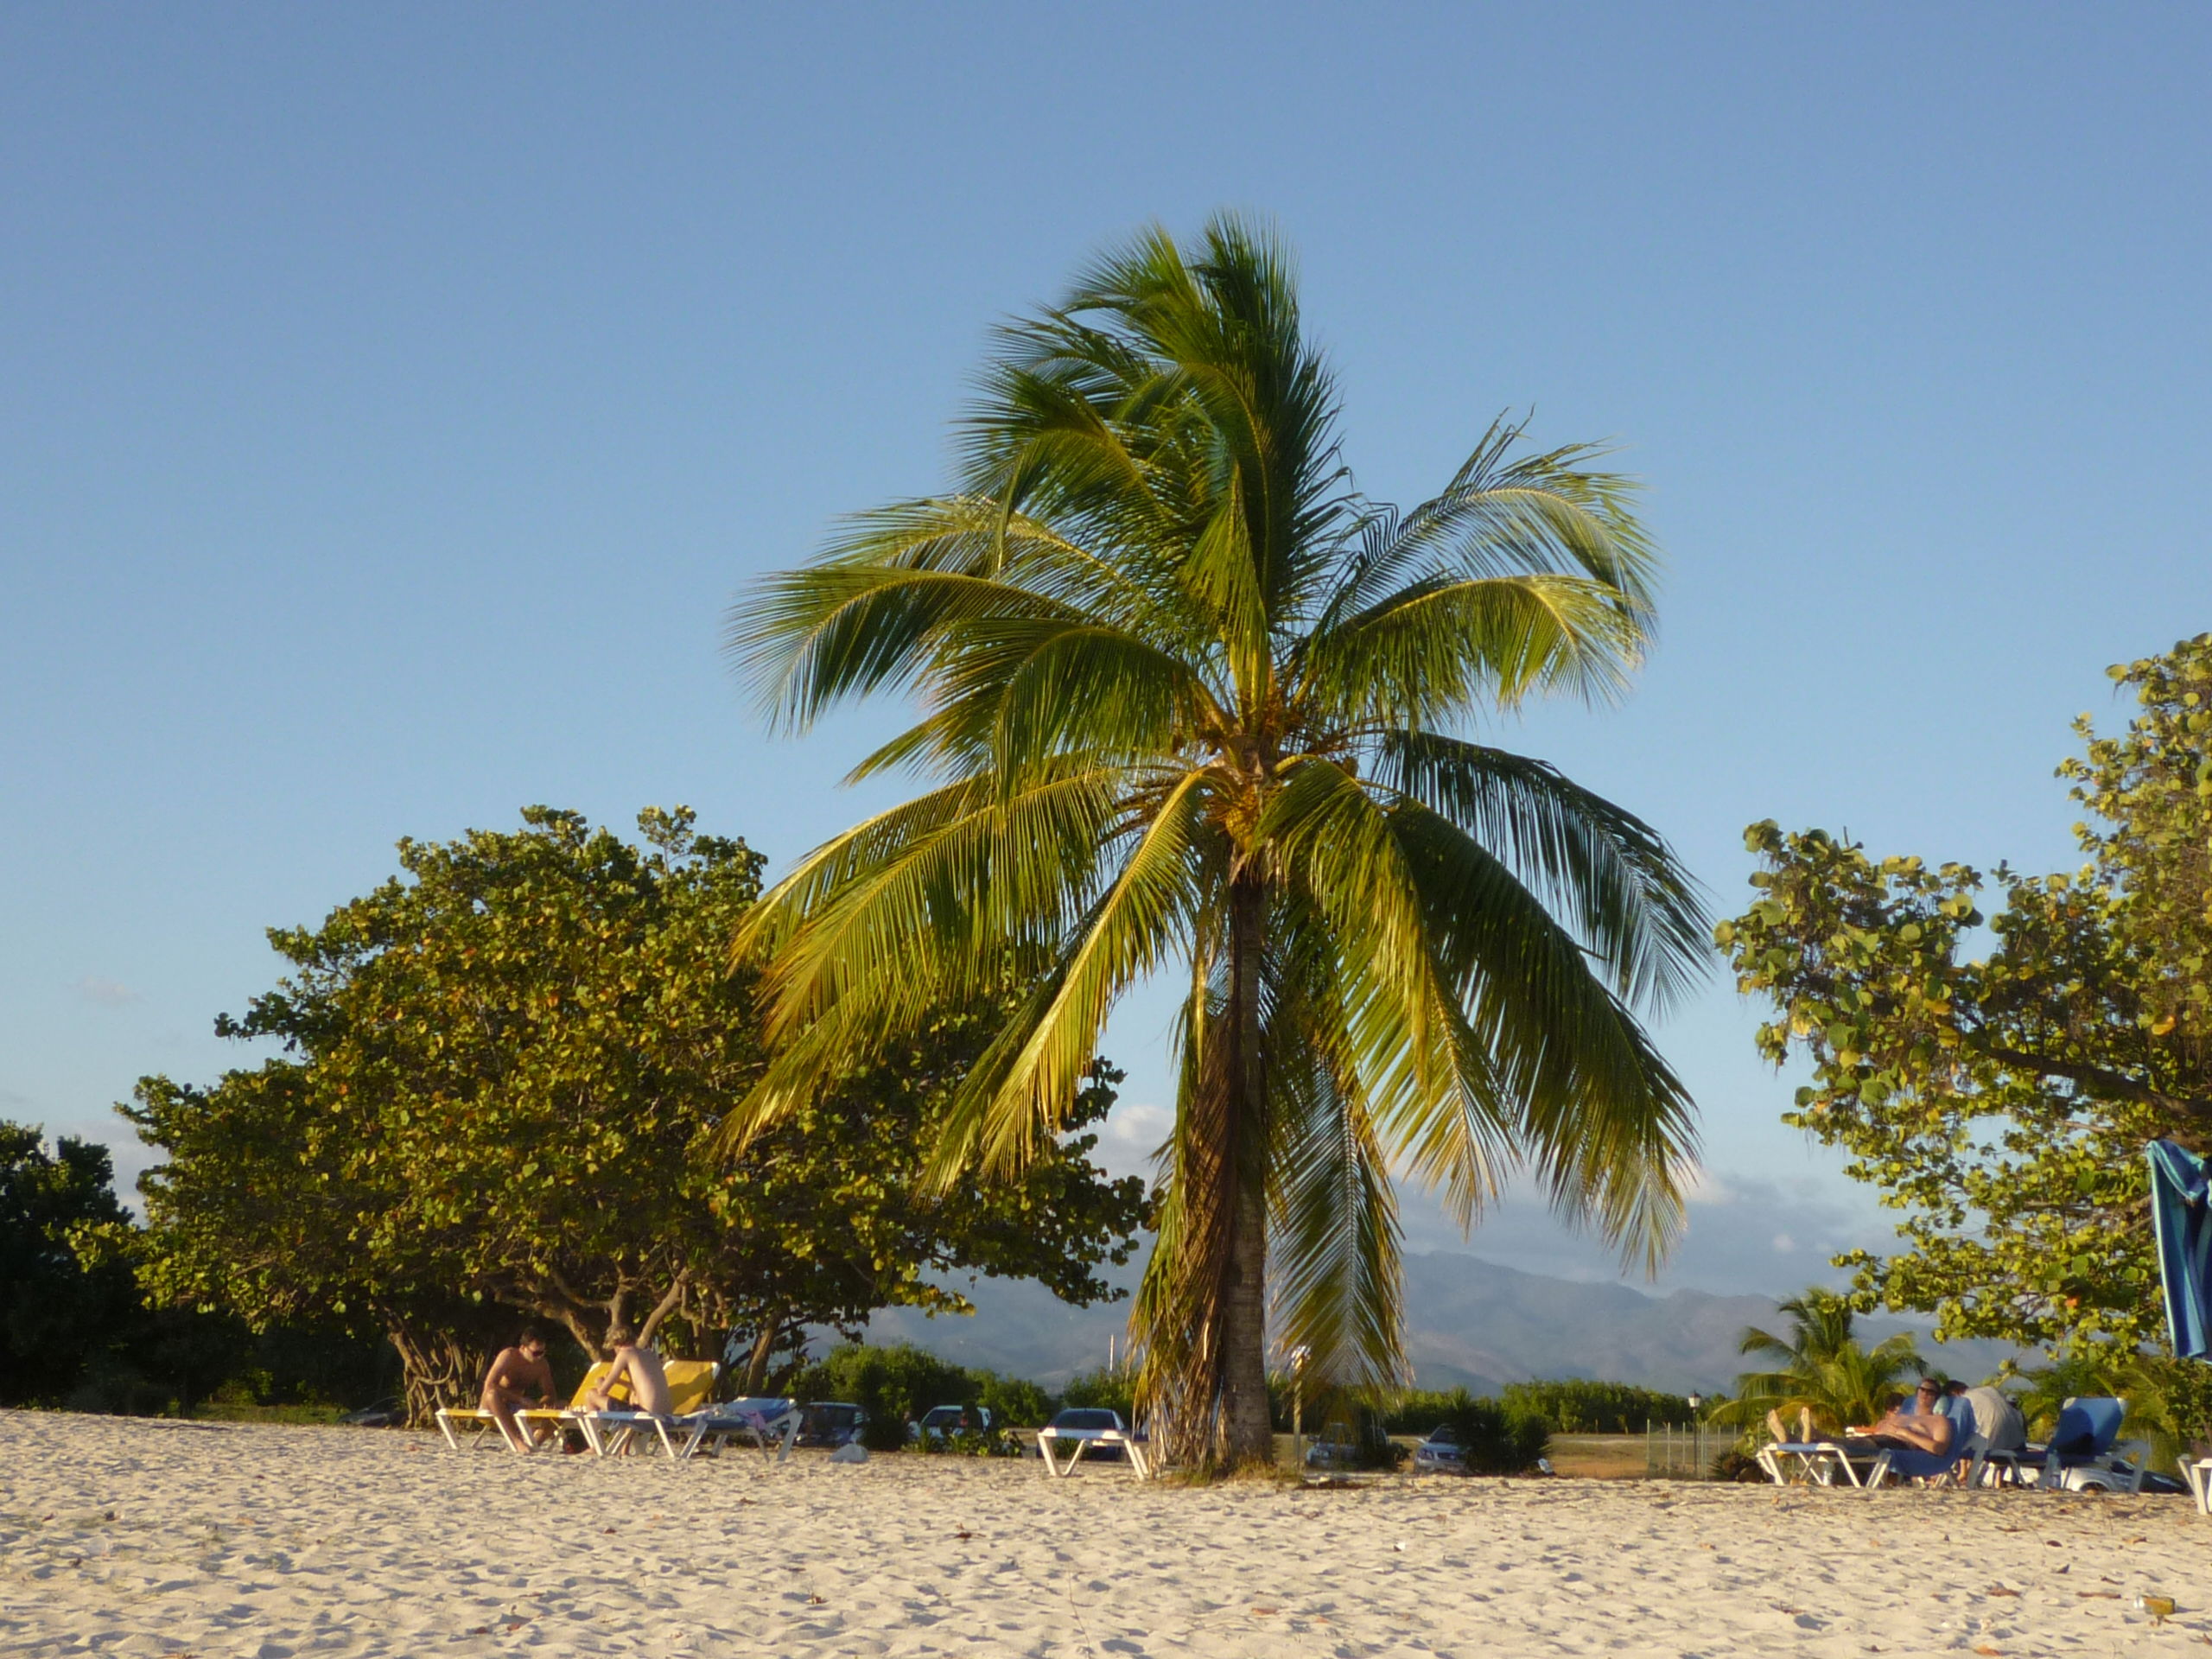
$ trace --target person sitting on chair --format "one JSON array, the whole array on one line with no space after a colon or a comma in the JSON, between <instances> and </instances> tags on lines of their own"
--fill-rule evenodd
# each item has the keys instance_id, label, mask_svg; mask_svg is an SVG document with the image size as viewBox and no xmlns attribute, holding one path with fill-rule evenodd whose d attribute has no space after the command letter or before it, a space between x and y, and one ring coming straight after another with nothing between
<instances>
[{"instance_id":1,"label":"person sitting on chair","mask_svg":"<svg viewBox=\"0 0 2212 1659\"><path fill-rule=\"evenodd\" d=\"M1943 1389L1939 1380L1924 1376L1918 1384L1912 1403L1902 1408L1893 1408L1875 1424L1848 1431L1847 1445L1876 1453L1887 1450L1890 1471L1906 1478L1931 1479L1952 1473L1960 1437L1955 1421L1936 1408Z\"/></svg>"},{"instance_id":2,"label":"person sitting on chair","mask_svg":"<svg viewBox=\"0 0 2212 1659\"><path fill-rule=\"evenodd\" d=\"M638 1345L634 1333L625 1325L610 1325L605 1337L612 1361L608 1373L586 1395L585 1408L595 1411L607 1410L613 1403L613 1389L627 1381L630 1408L658 1415L669 1415L673 1401L659 1356L652 1348Z\"/></svg>"},{"instance_id":3,"label":"person sitting on chair","mask_svg":"<svg viewBox=\"0 0 2212 1659\"><path fill-rule=\"evenodd\" d=\"M1934 1377L1922 1377L1911 1402L1901 1408L1893 1408L1874 1425L1848 1429L1847 1433L1892 1449L1915 1451L1940 1455L1949 1452L1954 1441L1955 1426L1951 1419L1936 1409L1943 1395L1942 1385Z\"/></svg>"},{"instance_id":4,"label":"person sitting on chair","mask_svg":"<svg viewBox=\"0 0 2212 1659\"><path fill-rule=\"evenodd\" d=\"M1992 1452L2015 1452L2025 1446L2027 1439L2024 1416L2017 1404L1993 1386L1970 1387L1960 1379L1947 1384L1947 1395L1955 1400L1963 1400L1972 1413L1976 1428L1984 1434Z\"/></svg>"},{"instance_id":5,"label":"person sitting on chair","mask_svg":"<svg viewBox=\"0 0 2212 1659\"><path fill-rule=\"evenodd\" d=\"M538 1407L550 1408L554 1404L554 1383L543 1336L536 1327L524 1327L514 1344L502 1350L492 1363L482 1384L480 1406L492 1418L511 1446L524 1452L534 1449L537 1437L515 1417L515 1411L530 1404L532 1393Z\"/></svg>"}]
</instances>

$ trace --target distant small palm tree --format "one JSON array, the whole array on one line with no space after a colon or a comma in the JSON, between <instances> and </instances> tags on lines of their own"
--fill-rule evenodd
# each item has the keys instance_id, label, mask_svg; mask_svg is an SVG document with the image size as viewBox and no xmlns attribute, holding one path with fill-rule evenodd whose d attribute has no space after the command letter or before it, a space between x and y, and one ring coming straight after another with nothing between
<instances>
[{"instance_id":1,"label":"distant small palm tree","mask_svg":"<svg viewBox=\"0 0 2212 1659\"><path fill-rule=\"evenodd\" d=\"M1734 1398L1714 1411L1714 1420L1751 1427L1775 1410L1788 1422L1802 1410L1810 1412L1817 1428L1828 1433L1880 1417L1904 1380L1923 1370L1924 1363L1910 1334L1901 1332L1868 1349L1857 1338L1853 1313L1844 1297L1815 1287L1778 1305L1791 1321L1786 1338L1750 1326L1740 1336L1739 1352L1770 1361L1771 1369L1738 1375Z\"/></svg>"}]
</instances>

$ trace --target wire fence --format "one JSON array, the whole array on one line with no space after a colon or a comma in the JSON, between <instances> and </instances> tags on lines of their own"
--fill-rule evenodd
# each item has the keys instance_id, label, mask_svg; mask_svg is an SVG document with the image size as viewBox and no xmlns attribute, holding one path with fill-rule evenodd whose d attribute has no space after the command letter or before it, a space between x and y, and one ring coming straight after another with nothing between
<instances>
[{"instance_id":1,"label":"wire fence","mask_svg":"<svg viewBox=\"0 0 2212 1659\"><path fill-rule=\"evenodd\" d=\"M1645 1432L1646 1472L1649 1477L1695 1479L1710 1478L1714 1459L1738 1444L1735 1431L1703 1426L1688 1427L1651 1425Z\"/></svg>"}]
</instances>

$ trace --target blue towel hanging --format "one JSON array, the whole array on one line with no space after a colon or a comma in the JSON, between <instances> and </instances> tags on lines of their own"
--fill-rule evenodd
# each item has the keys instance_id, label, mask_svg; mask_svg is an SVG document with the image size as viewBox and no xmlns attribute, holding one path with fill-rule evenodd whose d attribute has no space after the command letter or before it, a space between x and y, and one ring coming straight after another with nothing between
<instances>
[{"instance_id":1,"label":"blue towel hanging","mask_svg":"<svg viewBox=\"0 0 2212 1659\"><path fill-rule=\"evenodd\" d=\"M2174 1142L2161 1138L2149 1146L2153 1224L2170 1334L2176 1356L2204 1359L2212 1355L2212 1205L2207 1205L2212 1189L2204 1161Z\"/></svg>"}]
</instances>

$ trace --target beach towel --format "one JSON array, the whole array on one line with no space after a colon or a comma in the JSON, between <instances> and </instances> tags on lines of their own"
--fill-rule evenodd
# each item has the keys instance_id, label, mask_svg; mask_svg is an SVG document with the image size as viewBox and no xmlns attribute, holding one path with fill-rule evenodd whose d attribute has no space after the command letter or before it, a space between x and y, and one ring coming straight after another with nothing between
<instances>
[{"instance_id":1,"label":"beach towel","mask_svg":"<svg viewBox=\"0 0 2212 1659\"><path fill-rule=\"evenodd\" d=\"M2204 1161L2171 1141L2160 1139L2149 1146L2153 1225L2171 1344L2177 1357L2202 1358L2212 1357L2212 1207L2207 1204L2209 1184Z\"/></svg>"}]
</instances>

